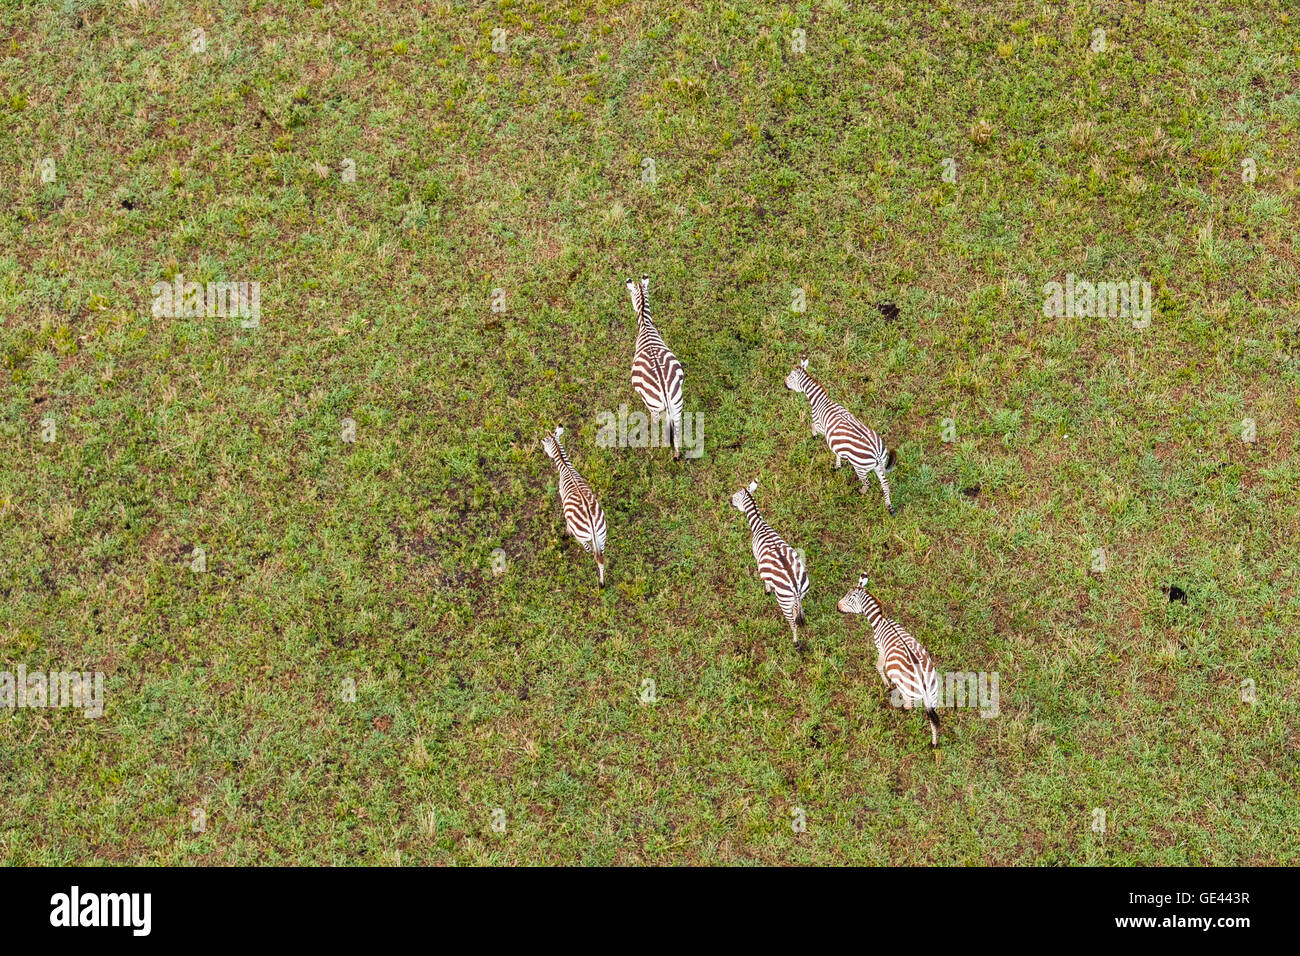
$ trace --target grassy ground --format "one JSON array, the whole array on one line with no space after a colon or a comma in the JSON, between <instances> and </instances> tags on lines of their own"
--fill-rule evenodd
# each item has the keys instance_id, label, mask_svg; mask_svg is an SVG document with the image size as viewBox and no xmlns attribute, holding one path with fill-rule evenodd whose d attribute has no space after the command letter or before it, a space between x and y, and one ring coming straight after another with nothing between
<instances>
[{"instance_id":1,"label":"grassy ground","mask_svg":"<svg viewBox=\"0 0 1300 956\"><path fill-rule=\"evenodd\" d=\"M1297 849L1300 304L1300 19L1288 3L804 3L600 3L63 2L0 9L0 588L0 668L102 670L107 681L104 719L28 709L0 717L0 859L7 863L1297 863ZM865 622L838 615L834 603L864 569L880 599L932 650L941 670L999 673L1000 715L946 710L941 751L932 754L919 716L886 707ZM686 367L687 410L701 413L706 454L680 465L661 450L599 447L596 415L636 401L627 377L635 326L621 279L649 271L659 327ZM810 434L807 404L780 381L806 351L814 374L899 451L893 521ZM803 654L753 574L745 525L727 498L753 477L770 522L807 555L812 582ZM557 424L609 514L609 587L563 530L541 433ZM199 281L260 281L262 322L151 316L152 285L178 273ZM1153 319L1044 317L1042 286L1067 276L1151 282Z\"/></svg>"}]
</instances>

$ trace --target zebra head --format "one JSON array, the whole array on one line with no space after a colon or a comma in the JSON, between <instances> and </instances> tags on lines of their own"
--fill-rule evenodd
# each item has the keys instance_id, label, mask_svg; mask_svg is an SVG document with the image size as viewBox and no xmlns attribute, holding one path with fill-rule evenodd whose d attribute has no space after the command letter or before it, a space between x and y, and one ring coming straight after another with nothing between
<instances>
[{"instance_id":1,"label":"zebra head","mask_svg":"<svg viewBox=\"0 0 1300 956\"><path fill-rule=\"evenodd\" d=\"M842 612L856 614L866 613L879 608L879 603L866 589L868 582L868 576L864 573L860 578L858 584L852 588L848 592L837 604L837 609Z\"/></svg>"},{"instance_id":2,"label":"zebra head","mask_svg":"<svg viewBox=\"0 0 1300 956\"><path fill-rule=\"evenodd\" d=\"M805 391L806 383L809 377L807 374L808 358L804 357L799 365L790 372L785 379L785 384L788 389L801 393Z\"/></svg>"},{"instance_id":3,"label":"zebra head","mask_svg":"<svg viewBox=\"0 0 1300 956\"><path fill-rule=\"evenodd\" d=\"M648 288L649 278L648 274L643 274L639 284L630 276L625 280L634 310L639 319L645 314L648 300Z\"/></svg>"},{"instance_id":4,"label":"zebra head","mask_svg":"<svg viewBox=\"0 0 1300 956\"><path fill-rule=\"evenodd\" d=\"M563 460L563 451L559 440L565 430L561 427L557 426L553 435L546 435L542 441L542 447L548 457L557 462Z\"/></svg>"},{"instance_id":5,"label":"zebra head","mask_svg":"<svg viewBox=\"0 0 1300 956\"><path fill-rule=\"evenodd\" d=\"M756 481L751 481L748 486L737 491L731 498L731 502L735 508L745 513L747 504L752 504L753 500L752 495L758 486Z\"/></svg>"}]
</instances>

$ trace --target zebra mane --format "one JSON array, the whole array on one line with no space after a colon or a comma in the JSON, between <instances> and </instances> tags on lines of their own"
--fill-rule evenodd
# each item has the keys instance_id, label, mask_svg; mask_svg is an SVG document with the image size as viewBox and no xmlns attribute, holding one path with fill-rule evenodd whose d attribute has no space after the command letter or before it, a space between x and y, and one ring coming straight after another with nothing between
<instances>
[{"instance_id":1,"label":"zebra mane","mask_svg":"<svg viewBox=\"0 0 1300 956\"><path fill-rule=\"evenodd\" d=\"M557 425L552 436L548 436L555 446L558 457L561 462L572 467L571 463L565 450L560 440L561 437L564 433L564 428Z\"/></svg>"},{"instance_id":2,"label":"zebra mane","mask_svg":"<svg viewBox=\"0 0 1300 956\"><path fill-rule=\"evenodd\" d=\"M810 403L815 401L819 393L828 397L826 389L815 379L811 375L807 370L808 364L808 358L805 357L800 363L799 368L803 374L804 393L808 396Z\"/></svg>"}]
</instances>

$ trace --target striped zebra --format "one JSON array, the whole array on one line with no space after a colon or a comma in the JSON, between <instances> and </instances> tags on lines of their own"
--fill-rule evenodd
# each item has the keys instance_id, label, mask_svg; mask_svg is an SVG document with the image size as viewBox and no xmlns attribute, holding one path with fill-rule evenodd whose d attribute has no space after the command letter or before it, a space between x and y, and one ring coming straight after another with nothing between
<instances>
[{"instance_id":1,"label":"striped zebra","mask_svg":"<svg viewBox=\"0 0 1300 956\"><path fill-rule=\"evenodd\" d=\"M933 661L927 650L897 622L885 616L877 599L867 591L868 578L864 573L858 582L837 604L838 610L845 613L866 614L873 629L873 639L877 649L876 668L887 688L897 690L901 697L903 709L910 709L917 704L922 704L931 730L933 748L938 746L939 719L937 712L939 697L938 680Z\"/></svg>"},{"instance_id":2,"label":"striped zebra","mask_svg":"<svg viewBox=\"0 0 1300 956\"><path fill-rule=\"evenodd\" d=\"M876 432L865 426L849 411L830 399L825 389L807 373L808 360L807 356L785 379L786 388L807 395L810 400L813 435L824 435L828 446L835 455L835 469L839 469L844 459L848 460L860 482L862 492L867 493L869 475L874 472L878 478L890 515L897 513L891 501L891 489L885 472L894 468L895 456Z\"/></svg>"},{"instance_id":3,"label":"striped zebra","mask_svg":"<svg viewBox=\"0 0 1300 956\"><path fill-rule=\"evenodd\" d=\"M746 516L751 530L751 549L766 593L775 592L781 610L791 627L795 645L799 645L797 625L804 623L802 600L810 587L806 568L798 555L761 517L752 495L757 488L757 482L752 482L746 487L736 492L731 499L732 504Z\"/></svg>"},{"instance_id":4,"label":"striped zebra","mask_svg":"<svg viewBox=\"0 0 1300 956\"><path fill-rule=\"evenodd\" d=\"M677 358L664 342L652 320L648 293L649 275L644 273L639 284L629 277L626 284L638 322L638 330L631 372L633 388L642 399L651 416L652 428L657 433L662 416L667 415L669 438L673 446L675 459L681 458L683 402L682 391L684 372Z\"/></svg>"},{"instance_id":5,"label":"striped zebra","mask_svg":"<svg viewBox=\"0 0 1300 956\"><path fill-rule=\"evenodd\" d=\"M597 566L600 586L604 587L607 526L604 513L590 486L573 466L560 441L564 428L557 427L553 435L543 437L543 449L555 464L559 477L559 494L567 530L582 546L584 550L594 555Z\"/></svg>"}]
</instances>

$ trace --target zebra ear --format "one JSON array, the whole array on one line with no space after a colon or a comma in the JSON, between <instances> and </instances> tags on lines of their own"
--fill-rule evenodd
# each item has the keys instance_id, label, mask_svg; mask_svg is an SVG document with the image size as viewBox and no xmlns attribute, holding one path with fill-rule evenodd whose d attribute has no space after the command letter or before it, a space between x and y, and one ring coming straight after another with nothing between
<instances>
[{"instance_id":1,"label":"zebra ear","mask_svg":"<svg viewBox=\"0 0 1300 956\"><path fill-rule=\"evenodd\" d=\"M757 490L758 485L756 481L751 481L747 488L748 492L751 494Z\"/></svg>"},{"instance_id":2,"label":"zebra ear","mask_svg":"<svg viewBox=\"0 0 1300 956\"><path fill-rule=\"evenodd\" d=\"M806 371L809 363L809 359L805 356L800 363L800 367Z\"/></svg>"},{"instance_id":3,"label":"zebra ear","mask_svg":"<svg viewBox=\"0 0 1300 956\"><path fill-rule=\"evenodd\" d=\"M860 577L859 582L859 586L865 588L868 583L868 575L864 573Z\"/></svg>"},{"instance_id":4,"label":"zebra ear","mask_svg":"<svg viewBox=\"0 0 1300 956\"><path fill-rule=\"evenodd\" d=\"M556 438L560 438L563 434L564 430L562 426L557 426L555 430L554 434Z\"/></svg>"}]
</instances>

